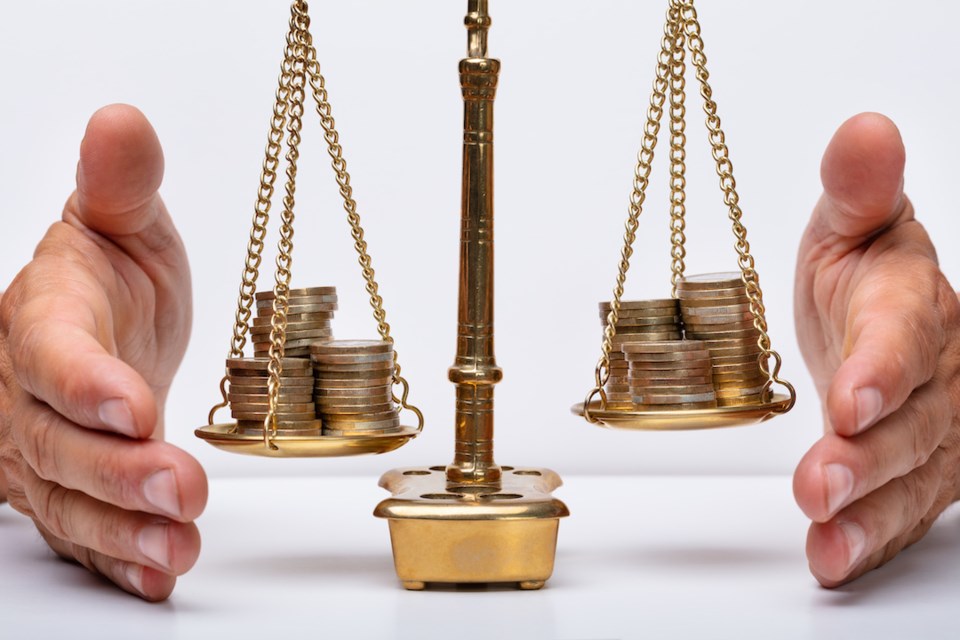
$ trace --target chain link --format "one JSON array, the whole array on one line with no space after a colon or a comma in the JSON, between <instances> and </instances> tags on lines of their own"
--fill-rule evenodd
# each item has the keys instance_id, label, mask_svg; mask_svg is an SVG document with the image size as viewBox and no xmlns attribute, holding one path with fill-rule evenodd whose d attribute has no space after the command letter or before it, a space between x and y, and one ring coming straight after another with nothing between
<instances>
[{"instance_id":1,"label":"chain link","mask_svg":"<svg viewBox=\"0 0 960 640\"><path fill-rule=\"evenodd\" d=\"M762 352L758 359L760 368L767 378L762 394L763 402L772 399L772 384L780 384L788 390L790 398L789 406L785 410L792 408L796 398L795 389L791 384L779 377L782 361L781 357L771 346L759 278L747 238L747 231L742 222L742 213L729 153L709 78L700 25L693 0L671 0L671 5L679 8L682 30L686 38L704 102L703 109L706 116L706 126L724 202L728 209L728 217L731 221L742 280L745 286L755 327L759 333L758 344ZM770 367L770 358L774 359L774 366Z\"/></svg>"},{"instance_id":2,"label":"chain link","mask_svg":"<svg viewBox=\"0 0 960 640\"><path fill-rule=\"evenodd\" d=\"M322 128L346 214L369 300L380 336L385 342L394 343L390 330L375 274L353 192L350 175L348 171L327 91L311 35L307 28L305 35L307 77L316 103L316 110ZM394 401L417 416L419 431L423 426L424 420L421 410L408 403L409 383L402 377L397 352L394 348L394 384L401 385L400 395L394 394ZM309 17L306 24L309 28Z\"/></svg>"},{"instance_id":3,"label":"chain link","mask_svg":"<svg viewBox=\"0 0 960 640\"><path fill-rule=\"evenodd\" d=\"M269 353L268 378L269 411L264 423L264 443L269 448L276 448L272 441L278 428L276 414L280 390L292 267L296 181L306 86L310 85L345 209L379 333L384 341L393 342L361 223L346 164L311 34L308 3L302 0L292 2L285 52L266 151L242 280L229 357L243 357L267 228L285 129L287 146L285 191L276 266ZM402 376L397 354L394 349L394 384L400 385L400 393L394 393L394 401L418 417L417 431L422 430L424 422L422 411L408 402L409 384ZM227 406L227 376L219 383L223 401L211 409L207 422L212 425L216 411Z\"/></svg>"},{"instance_id":4,"label":"chain link","mask_svg":"<svg viewBox=\"0 0 960 640\"><path fill-rule=\"evenodd\" d=\"M788 390L790 399L786 412L794 405L796 398L794 386L779 377L782 361L781 356L771 348L759 280L742 217L733 169L709 79L700 26L692 0L670 0L653 89L636 170L616 283L602 343L602 354L595 371L595 386L587 396L584 405L584 417L591 423L598 422L589 411L594 398L599 397L601 410L606 408L607 398L603 388L609 376L610 355L625 282L649 176L667 92L670 96L671 138L671 219L672 297L677 296L677 284L684 273L685 243L685 74L686 69L684 48L688 48L703 99L708 137L736 242L739 266L756 328L759 334L758 345L762 351L757 361L767 380L761 395L764 403L772 399L772 384L780 384Z\"/></svg>"},{"instance_id":5,"label":"chain link","mask_svg":"<svg viewBox=\"0 0 960 640\"><path fill-rule=\"evenodd\" d=\"M676 298L678 282L684 277L686 252L685 248L686 182L686 141L685 46L686 40L682 29L676 28L673 37L673 44L670 68L670 118L671 138L670 201L671 263L671 297ZM679 24L679 8L671 4L669 11L670 18L675 24Z\"/></svg>"},{"instance_id":6,"label":"chain link","mask_svg":"<svg viewBox=\"0 0 960 640\"><path fill-rule=\"evenodd\" d=\"M618 265L618 273L611 303L611 309L607 316L602 345L602 354L595 371L595 387L588 395L584 404L584 417L591 423L598 422L590 413L590 405L593 398L599 395L602 407L606 406L607 399L604 387L609 377L610 355L619 317L620 305L641 214L646 197L646 191L666 100L673 57L673 51L679 26L677 21L678 15L671 7L668 11L656 67L656 75L646 117L641 145L634 172L633 189L630 198L628 217L625 226L624 243Z\"/></svg>"}]
</instances>

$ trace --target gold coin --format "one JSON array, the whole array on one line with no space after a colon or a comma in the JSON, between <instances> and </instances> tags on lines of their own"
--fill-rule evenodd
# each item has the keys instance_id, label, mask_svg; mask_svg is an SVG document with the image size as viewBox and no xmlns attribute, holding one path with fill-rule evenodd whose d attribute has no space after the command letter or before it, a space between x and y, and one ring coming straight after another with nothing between
<instances>
[{"instance_id":1,"label":"gold coin","mask_svg":"<svg viewBox=\"0 0 960 640\"><path fill-rule=\"evenodd\" d=\"M763 385L758 385L753 387L738 389L720 389L715 392L718 399L726 399L757 395L761 393L763 389Z\"/></svg>"},{"instance_id":2,"label":"gold coin","mask_svg":"<svg viewBox=\"0 0 960 640\"><path fill-rule=\"evenodd\" d=\"M288 323L330 323L334 316L334 312L317 312L306 314L287 314L287 319ZM252 323L254 327L269 326L272 324L273 313L268 314L262 314L252 319Z\"/></svg>"},{"instance_id":3,"label":"gold coin","mask_svg":"<svg viewBox=\"0 0 960 640\"><path fill-rule=\"evenodd\" d=\"M312 410L294 413L285 411L278 410L276 414L278 421L281 420L285 422L290 421L308 421L316 419L316 412ZM238 420L264 420L268 414L268 410L261 408L254 410L236 410L231 408L231 416Z\"/></svg>"},{"instance_id":4,"label":"gold coin","mask_svg":"<svg viewBox=\"0 0 960 640\"><path fill-rule=\"evenodd\" d=\"M694 351L704 351L704 346L700 342L689 340L670 340L666 341L653 341L638 343L626 344L622 345L621 350L624 354L635 353L670 353Z\"/></svg>"},{"instance_id":5,"label":"gold coin","mask_svg":"<svg viewBox=\"0 0 960 640\"><path fill-rule=\"evenodd\" d=\"M719 407L745 406L762 404L762 396L759 394L728 399L718 398L717 403Z\"/></svg>"},{"instance_id":6,"label":"gold coin","mask_svg":"<svg viewBox=\"0 0 960 640\"><path fill-rule=\"evenodd\" d=\"M701 292L705 295L699 295L690 297L692 293L702 293L700 292L685 292L680 300L680 308L682 313L686 313L690 310L708 307L727 307L737 305L750 305L750 299L747 295L745 289L742 288L726 294L714 291Z\"/></svg>"},{"instance_id":7,"label":"gold coin","mask_svg":"<svg viewBox=\"0 0 960 640\"><path fill-rule=\"evenodd\" d=\"M710 393L714 392L714 388L712 382L708 383L694 384L681 384L677 386L670 386L658 384L651 384L633 385L631 388L633 395L656 396L669 395L684 395Z\"/></svg>"},{"instance_id":8,"label":"gold coin","mask_svg":"<svg viewBox=\"0 0 960 640\"><path fill-rule=\"evenodd\" d=\"M721 289L733 289L744 286L740 272L721 272L719 273L711 273L686 276L679 279L677 283L678 296L681 291L697 291Z\"/></svg>"},{"instance_id":9,"label":"gold coin","mask_svg":"<svg viewBox=\"0 0 960 640\"><path fill-rule=\"evenodd\" d=\"M348 389L367 388L381 386L388 386L392 388L394 382L392 374L389 376L374 378L357 378L353 379L347 378L325 378L316 381L315 388L339 389Z\"/></svg>"},{"instance_id":10,"label":"gold coin","mask_svg":"<svg viewBox=\"0 0 960 640\"><path fill-rule=\"evenodd\" d=\"M339 365L366 364L384 362L392 363L394 357L393 350L381 353L317 353L315 346L311 354L312 359L316 364L331 365Z\"/></svg>"},{"instance_id":11,"label":"gold coin","mask_svg":"<svg viewBox=\"0 0 960 640\"><path fill-rule=\"evenodd\" d=\"M692 289L678 290L678 295L681 305L693 302L712 299L721 300L731 300L742 297L749 301L745 287L741 282L738 286L724 289L708 289L698 290Z\"/></svg>"},{"instance_id":12,"label":"gold coin","mask_svg":"<svg viewBox=\"0 0 960 640\"><path fill-rule=\"evenodd\" d=\"M680 340L682 337L680 331L672 331L668 332L647 332L640 334L632 333L622 334L618 334L613 337L611 344L617 346L627 343L634 342L659 341L672 340Z\"/></svg>"},{"instance_id":13,"label":"gold coin","mask_svg":"<svg viewBox=\"0 0 960 640\"><path fill-rule=\"evenodd\" d=\"M343 404L339 402L335 403L331 401L317 402L317 412L325 417L332 415L339 415L346 414L355 415L359 414L380 413L395 409L395 407L392 401L382 401L375 404L368 403L364 404Z\"/></svg>"},{"instance_id":14,"label":"gold coin","mask_svg":"<svg viewBox=\"0 0 960 640\"><path fill-rule=\"evenodd\" d=\"M335 294L331 295L299 296L288 296L288 305L295 305L299 306L319 304L324 305L338 302L337 296ZM268 299L260 299L255 302L258 309L265 308L272 308L276 299L270 298Z\"/></svg>"},{"instance_id":15,"label":"gold coin","mask_svg":"<svg viewBox=\"0 0 960 640\"><path fill-rule=\"evenodd\" d=\"M336 295L336 286L316 286L318 287L298 288L288 289L288 297L306 297L322 295ZM255 299L259 301L269 299L273 299L276 294L272 291L263 291L255 293Z\"/></svg>"},{"instance_id":16,"label":"gold coin","mask_svg":"<svg viewBox=\"0 0 960 640\"><path fill-rule=\"evenodd\" d=\"M316 388L316 394L317 398L334 397L367 398L372 397L390 397L392 392L392 385L382 385L376 387L337 389L322 387Z\"/></svg>"},{"instance_id":17,"label":"gold coin","mask_svg":"<svg viewBox=\"0 0 960 640\"><path fill-rule=\"evenodd\" d=\"M730 340L754 340L759 339L760 334L754 327L746 330L719 332L708 331L686 332L691 339L699 339L707 342L711 341Z\"/></svg>"},{"instance_id":18,"label":"gold coin","mask_svg":"<svg viewBox=\"0 0 960 640\"><path fill-rule=\"evenodd\" d=\"M708 333L738 331L748 330L754 327L752 320L721 324L702 324L698 323L694 324L688 323L685 328L687 332L700 333Z\"/></svg>"},{"instance_id":19,"label":"gold coin","mask_svg":"<svg viewBox=\"0 0 960 640\"><path fill-rule=\"evenodd\" d=\"M314 370L318 373L318 377L324 377L319 374L333 374L339 372L361 371L380 372L381 376L386 375L383 371L393 371L395 363L391 360L385 360L365 362L337 363L319 362L314 359L313 362Z\"/></svg>"},{"instance_id":20,"label":"gold coin","mask_svg":"<svg viewBox=\"0 0 960 640\"><path fill-rule=\"evenodd\" d=\"M750 303L741 303L739 304L721 304L714 306L690 305L681 305L681 309L683 317L695 316L732 315L740 313L750 312Z\"/></svg>"},{"instance_id":21,"label":"gold coin","mask_svg":"<svg viewBox=\"0 0 960 640\"><path fill-rule=\"evenodd\" d=\"M228 398L231 404L257 404L265 406L269 404L269 394L244 394L232 392L228 394ZM280 395L278 399L278 404L285 405L309 403L313 401L313 393L302 394Z\"/></svg>"},{"instance_id":22,"label":"gold coin","mask_svg":"<svg viewBox=\"0 0 960 640\"><path fill-rule=\"evenodd\" d=\"M707 392L686 394L680 393L671 395L665 394L633 394L633 401L638 404L683 404L705 402L715 400L714 392L711 390Z\"/></svg>"},{"instance_id":23,"label":"gold coin","mask_svg":"<svg viewBox=\"0 0 960 640\"><path fill-rule=\"evenodd\" d=\"M295 404L288 404L278 406L278 412L289 413L298 413L310 411L314 410L314 403L311 401ZM238 412L251 411L265 411L269 406L264 403L235 403L231 402L231 409Z\"/></svg>"},{"instance_id":24,"label":"gold coin","mask_svg":"<svg viewBox=\"0 0 960 640\"><path fill-rule=\"evenodd\" d=\"M323 436L336 437L375 436L385 435L389 435L402 432L403 430L399 425L398 427L371 429L345 430L324 429Z\"/></svg>"},{"instance_id":25,"label":"gold coin","mask_svg":"<svg viewBox=\"0 0 960 640\"><path fill-rule=\"evenodd\" d=\"M289 316L298 315L335 312L338 308L338 303L329 303L305 304L291 304L286 311ZM272 314L272 308L261 308L257 311L262 315Z\"/></svg>"},{"instance_id":26,"label":"gold coin","mask_svg":"<svg viewBox=\"0 0 960 640\"><path fill-rule=\"evenodd\" d=\"M631 363L662 362L666 361L671 362L676 362L699 361L709 362L710 354L706 349L701 348L696 350L687 351L665 352L653 352L649 353L635 352L625 353L626 360Z\"/></svg>"},{"instance_id":27,"label":"gold coin","mask_svg":"<svg viewBox=\"0 0 960 640\"><path fill-rule=\"evenodd\" d=\"M286 326L286 332L318 330L330 331L332 327L331 322L326 320L321 321L307 322L288 322ZM250 328L251 335L269 335L273 329L271 323L267 323L262 325L257 325Z\"/></svg>"},{"instance_id":28,"label":"gold coin","mask_svg":"<svg viewBox=\"0 0 960 640\"><path fill-rule=\"evenodd\" d=\"M314 353L318 355L328 354L332 355L355 354L375 354L392 353L394 345L390 342L382 340L335 340L316 345Z\"/></svg>"},{"instance_id":29,"label":"gold coin","mask_svg":"<svg viewBox=\"0 0 960 640\"><path fill-rule=\"evenodd\" d=\"M675 325L680 323L681 315L668 315L666 316L644 317L633 317L619 318L616 324L618 331L630 327L654 327ZM601 316L601 325L605 327L607 323L605 316Z\"/></svg>"},{"instance_id":30,"label":"gold coin","mask_svg":"<svg viewBox=\"0 0 960 640\"><path fill-rule=\"evenodd\" d=\"M654 405L645 405L635 404L634 406L650 410L670 411L683 410L708 409L716 408L718 405L716 400L711 400L707 401L694 403L673 403Z\"/></svg>"},{"instance_id":31,"label":"gold coin","mask_svg":"<svg viewBox=\"0 0 960 640\"><path fill-rule=\"evenodd\" d=\"M702 359L700 360L674 360L642 361L632 361L628 371L631 375L636 372L650 372L686 370L698 370L710 372L711 368L709 360Z\"/></svg>"},{"instance_id":32,"label":"gold coin","mask_svg":"<svg viewBox=\"0 0 960 640\"><path fill-rule=\"evenodd\" d=\"M675 307L666 308L636 309L621 309L617 318L648 318L670 316L674 316L679 315L679 308Z\"/></svg>"},{"instance_id":33,"label":"gold coin","mask_svg":"<svg viewBox=\"0 0 960 640\"><path fill-rule=\"evenodd\" d=\"M712 377L703 375L699 376L679 377L649 378L645 377L641 378L632 377L628 379L629 387L634 388L668 386L675 387L677 386L690 385L694 386L705 385L713 386L713 382Z\"/></svg>"},{"instance_id":34,"label":"gold coin","mask_svg":"<svg viewBox=\"0 0 960 640\"><path fill-rule=\"evenodd\" d=\"M270 363L270 358L228 358L226 361L226 367L231 370L246 371L250 370L255 371L267 371ZM291 371L309 370L309 361L297 359L284 358L280 360L280 365L284 370Z\"/></svg>"},{"instance_id":35,"label":"gold coin","mask_svg":"<svg viewBox=\"0 0 960 640\"><path fill-rule=\"evenodd\" d=\"M286 331L284 335L285 344L292 344L306 341L308 346L318 341L329 340L332 336L332 330L328 329L312 329L314 330L294 331ZM271 337L271 333L253 334L253 340L254 344L269 344Z\"/></svg>"},{"instance_id":36,"label":"gold coin","mask_svg":"<svg viewBox=\"0 0 960 640\"><path fill-rule=\"evenodd\" d=\"M624 310L637 310L667 308L676 308L678 301L673 298L668 298L664 299L656 299L631 301L621 300L620 304L620 308ZM603 301L598 304L601 312L610 310L612 303L611 301Z\"/></svg>"}]
</instances>

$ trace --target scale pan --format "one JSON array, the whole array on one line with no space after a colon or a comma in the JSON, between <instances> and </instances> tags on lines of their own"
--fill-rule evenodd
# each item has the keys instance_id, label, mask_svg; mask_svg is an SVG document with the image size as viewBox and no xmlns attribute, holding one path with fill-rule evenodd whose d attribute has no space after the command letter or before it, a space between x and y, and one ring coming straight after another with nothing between
<instances>
[{"instance_id":1,"label":"scale pan","mask_svg":"<svg viewBox=\"0 0 960 640\"><path fill-rule=\"evenodd\" d=\"M233 453L277 458L312 457L338 457L385 453L397 449L419 434L419 430L414 427L404 427L401 431L394 433L363 436L298 436L278 435L273 440L276 449L265 448L263 435L233 433L236 427L235 423L223 423L199 427L194 434L217 448Z\"/></svg>"},{"instance_id":2,"label":"scale pan","mask_svg":"<svg viewBox=\"0 0 960 640\"><path fill-rule=\"evenodd\" d=\"M597 424L608 428L656 431L670 431L708 429L741 426L760 423L787 411L790 407L791 401L789 396L776 393L770 401L762 404L699 409L655 410L639 410L624 406L611 406L601 411L599 400L590 404L590 415L597 420ZM573 413L580 416L584 416L584 404L580 403L570 408Z\"/></svg>"}]
</instances>

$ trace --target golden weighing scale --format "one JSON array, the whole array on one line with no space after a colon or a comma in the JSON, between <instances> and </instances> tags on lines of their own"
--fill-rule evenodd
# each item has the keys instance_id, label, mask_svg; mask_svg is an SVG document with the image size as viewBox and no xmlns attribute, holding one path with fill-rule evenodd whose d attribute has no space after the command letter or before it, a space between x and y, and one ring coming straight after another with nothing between
<instances>
[{"instance_id":1,"label":"golden weighing scale","mask_svg":"<svg viewBox=\"0 0 960 640\"><path fill-rule=\"evenodd\" d=\"M242 277L226 376L220 382L222 401L211 409L207 425L196 430L196 435L224 451L269 457L329 457L391 452L415 438L424 426L423 414L409 402L409 386L401 372L361 223L350 177L312 39L307 1L293 1L285 50ZM591 423L611 428L646 430L702 429L758 423L790 410L795 402L794 387L780 378L781 358L770 346L759 279L747 240L727 146L710 85L694 0L670 0L635 176L612 301L600 304L604 327L601 356L595 370L593 390L572 410ZM567 507L551 494L562 482L551 469L497 465L493 455L493 389L503 376L494 356L493 265L493 109L501 62L488 56L489 0L469 0L465 23L468 35L467 56L459 64L464 113L461 232L457 353L448 377L456 387L454 460L449 465L394 469L383 475L379 484L393 494L376 506L375 515L388 520L397 574L405 588L418 591L430 583L513 583L524 589L540 589L552 574L560 519L568 515ZM727 402L700 402L699 385L669 390L677 396L665 404L613 400L612 369L643 377L636 362L613 364L629 331L663 317L627 319L632 303L623 301L625 282L664 110L670 114L672 298L683 304L685 291L702 296L699 281L685 277L685 70L688 50L703 97L708 134L724 200L733 227L739 270L734 284L720 284L736 294L735 306L716 312L724 323L735 314L741 325L716 325L741 341L734 359L741 370L747 361L757 388L726 390ZM305 348L286 334L291 309L304 309L291 288L295 189L306 93L313 96L382 344L362 346L378 352L347 361L351 375L366 375L369 360L388 359L390 410L412 414L416 425L354 431L331 429L322 416L294 424L285 420L283 396L293 350L302 357ZM252 429L249 421L216 423L215 413L230 406L231 386L244 380L231 365L260 367L263 388ZM281 152L285 144L285 181L273 292L256 294ZM686 358L692 345L682 337L669 331L671 354L647 353L646 346L630 357L656 368L661 358ZM253 337L255 358L244 357L248 334ZM319 310L336 308L317 297ZM267 315L253 319L254 304Z\"/></svg>"}]
</instances>

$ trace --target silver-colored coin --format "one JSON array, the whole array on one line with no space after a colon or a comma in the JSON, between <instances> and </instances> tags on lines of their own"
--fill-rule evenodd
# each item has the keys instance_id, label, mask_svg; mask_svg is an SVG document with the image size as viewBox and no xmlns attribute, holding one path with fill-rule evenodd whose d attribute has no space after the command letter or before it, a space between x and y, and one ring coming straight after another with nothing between
<instances>
[{"instance_id":1,"label":"silver-colored coin","mask_svg":"<svg viewBox=\"0 0 960 640\"><path fill-rule=\"evenodd\" d=\"M300 343L306 343L306 346L310 346L318 341L331 339L332 335L332 330L328 329L311 329L313 330L295 331L289 331L285 332L285 345L291 345L298 342L297 346L304 346ZM255 345L260 344L269 344L271 339L271 333L261 334L253 335L253 341Z\"/></svg>"},{"instance_id":2,"label":"silver-colored coin","mask_svg":"<svg viewBox=\"0 0 960 640\"><path fill-rule=\"evenodd\" d=\"M276 416L279 421L286 422L310 421L314 420L318 417L314 411L309 412L295 413L287 413L277 412ZM231 415L235 420L256 421L261 421L267 418L268 411L235 411L231 410Z\"/></svg>"},{"instance_id":3,"label":"silver-colored coin","mask_svg":"<svg viewBox=\"0 0 960 640\"><path fill-rule=\"evenodd\" d=\"M338 310L338 303L301 304L292 304L288 307L287 314L292 315L311 314L321 312L333 312Z\"/></svg>"},{"instance_id":4,"label":"silver-colored coin","mask_svg":"<svg viewBox=\"0 0 960 640\"><path fill-rule=\"evenodd\" d=\"M706 376L693 376L689 377L651 378L629 378L628 383L631 388L670 386L672 387L688 385L693 386L708 385L713 387L713 382L712 377Z\"/></svg>"},{"instance_id":5,"label":"silver-colored coin","mask_svg":"<svg viewBox=\"0 0 960 640\"><path fill-rule=\"evenodd\" d=\"M616 325L618 329L633 326L652 326L676 324L681 320L682 316L679 314L670 315L647 317L620 317ZM601 326L606 326L608 317L604 314L600 314Z\"/></svg>"},{"instance_id":6,"label":"silver-colored coin","mask_svg":"<svg viewBox=\"0 0 960 640\"><path fill-rule=\"evenodd\" d=\"M622 309L618 315L619 319L628 318L650 318L667 316L672 317L680 314L678 307L666 308L655 308L639 310L633 309ZM602 311L600 316L605 319Z\"/></svg>"},{"instance_id":7,"label":"silver-colored coin","mask_svg":"<svg viewBox=\"0 0 960 640\"><path fill-rule=\"evenodd\" d=\"M363 355L393 353L393 344L389 342L381 340L335 340L315 345L313 353L319 356L324 355L345 355L352 354Z\"/></svg>"},{"instance_id":8,"label":"silver-colored coin","mask_svg":"<svg viewBox=\"0 0 960 640\"><path fill-rule=\"evenodd\" d=\"M698 290L690 289L678 291L678 296L682 304L690 302L712 300L732 301L740 298L749 299L746 292L746 289L741 282L739 286L725 289L708 289Z\"/></svg>"},{"instance_id":9,"label":"silver-colored coin","mask_svg":"<svg viewBox=\"0 0 960 640\"><path fill-rule=\"evenodd\" d=\"M754 327L753 320L744 320L728 323L717 323L713 324L707 323L686 323L685 328L687 333L706 333L712 335L717 332L745 331Z\"/></svg>"},{"instance_id":10,"label":"silver-colored coin","mask_svg":"<svg viewBox=\"0 0 960 640\"><path fill-rule=\"evenodd\" d=\"M374 405L347 405L343 406L335 405L330 405L318 406L317 413L325 419L329 419L333 416L344 415L364 415L374 413L383 413L395 408L392 403L383 403Z\"/></svg>"},{"instance_id":11,"label":"silver-colored coin","mask_svg":"<svg viewBox=\"0 0 960 640\"><path fill-rule=\"evenodd\" d=\"M328 331L332 331L332 323L326 319L321 321L303 322L288 322L286 326L286 332L310 331L315 330ZM273 329L272 324L268 324L256 325L250 328L250 334L257 336L270 335Z\"/></svg>"},{"instance_id":12,"label":"silver-colored coin","mask_svg":"<svg viewBox=\"0 0 960 640\"><path fill-rule=\"evenodd\" d=\"M304 347L308 348L308 354L309 352L309 347L318 341L329 339L329 337L320 336L320 337L287 338L284 343L285 349ZM269 349L270 341L267 339L263 341L257 340L253 342L255 353L259 350L265 350Z\"/></svg>"},{"instance_id":13,"label":"silver-colored coin","mask_svg":"<svg viewBox=\"0 0 960 640\"><path fill-rule=\"evenodd\" d=\"M676 394L672 395L662 394L634 394L633 401L638 404L681 404L704 402L715 400L714 392L712 390L708 392L691 394Z\"/></svg>"},{"instance_id":14,"label":"silver-colored coin","mask_svg":"<svg viewBox=\"0 0 960 640\"><path fill-rule=\"evenodd\" d=\"M315 407L312 401L302 403L292 404L278 405L278 413L288 414L293 413L300 413L313 411ZM265 403L231 403L231 410L239 413L246 412L258 412L265 411L269 406Z\"/></svg>"},{"instance_id":15,"label":"silver-colored coin","mask_svg":"<svg viewBox=\"0 0 960 640\"><path fill-rule=\"evenodd\" d=\"M691 309L707 307L728 307L738 305L750 305L750 299L743 288L725 295L719 292L707 292L702 296L690 296L691 293L700 293L698 292L687 292L680 301L680 305L681 311L685 313Z\"/></svg>"},{"instance_id":16,"label":"silver-colored coin","mask_svg":"<svg viewBox=\"0 0 960 640\"><path fill-rule=\"evenodd\" d=\"M745 314L750 312L750 305L747 303L735 304L711 306L681 305L682 314L684 318L690 317Z\"/></svg>"},{"instance_id":17,"label":"silver-colored coin","mask_svg":"<svg viewBox=\"0 0 960 640\"><path fill-rule=\"evenodd\" d=\"M698 274L681 277L677 283L678 296L681 291L700 290L727 289L731 289L744 286L740 272L721 272L717 273Z\"/></svg>"},{"instance_id":18,"label":"silver-colored coin","mask_svg":"<svg viewBox=\"0 0 960 640\"><path fill-rule=\"evenodd\" d=\"M700 331L696 332L688 331L687 334L691 339L700 339L706 342L710 341L729 340L758 340L760 335L756 329L752 328L745 330L738 331L714 332Z\"/></svg>"}]
</instances>

